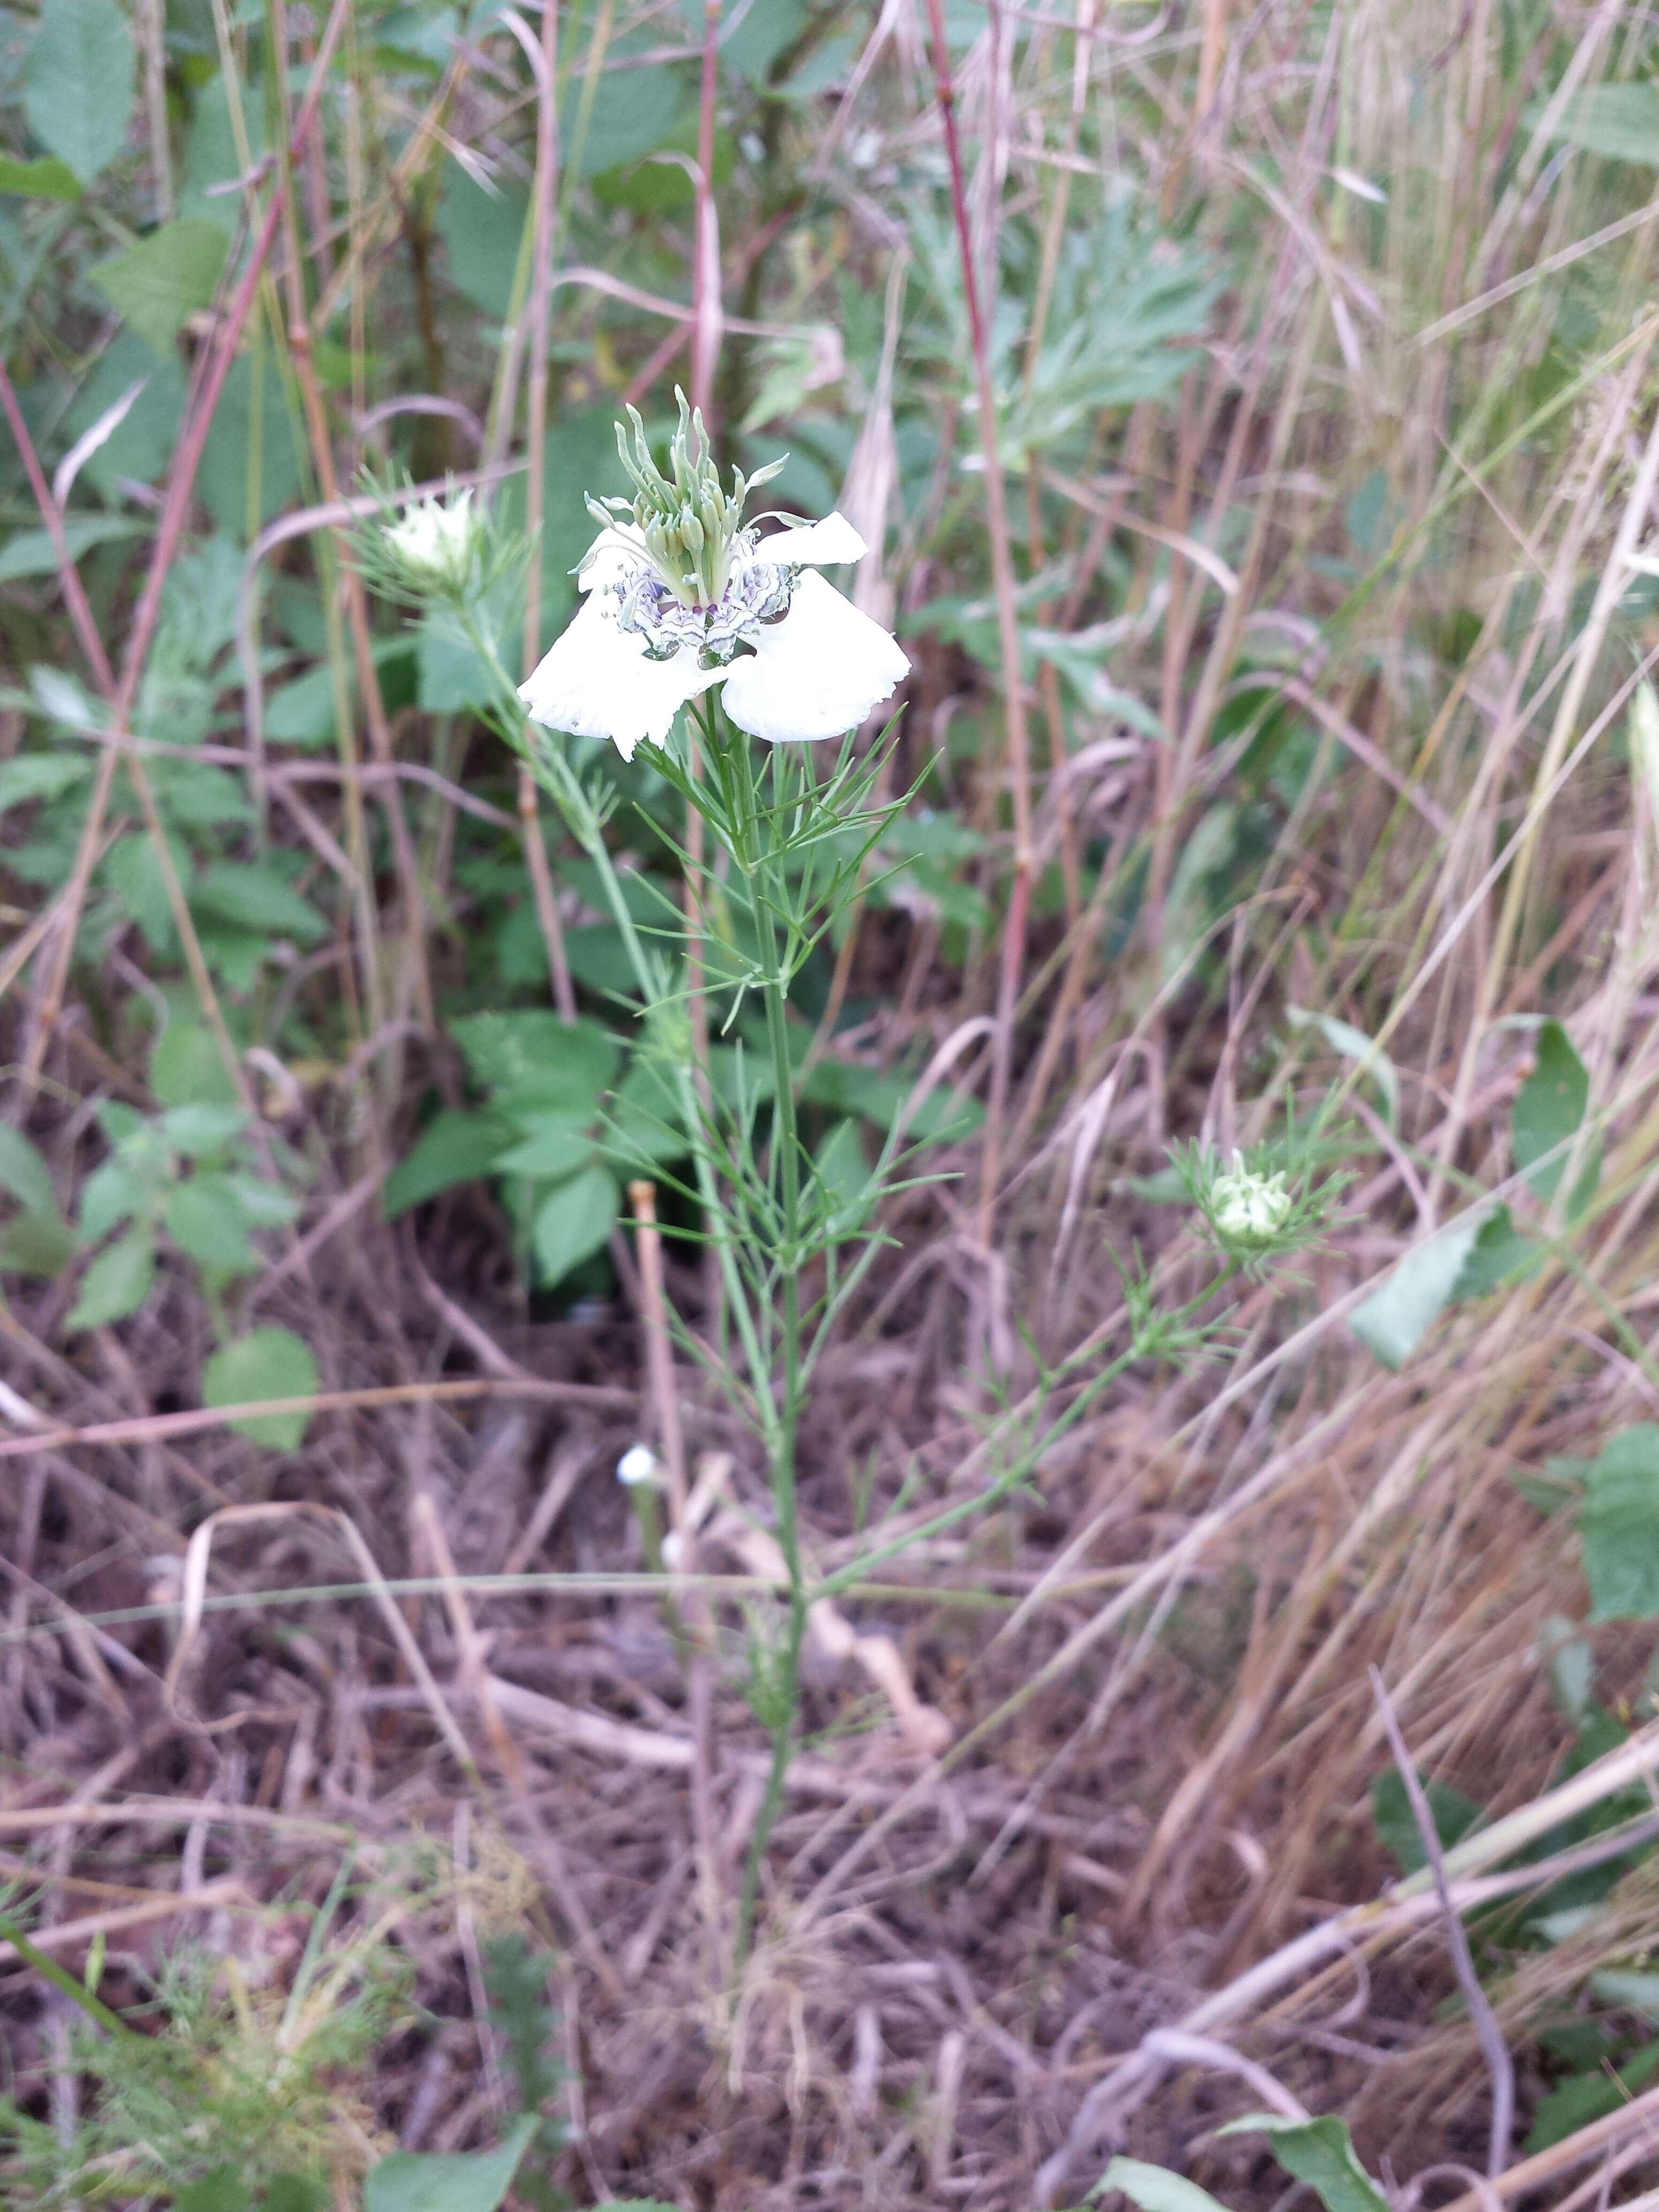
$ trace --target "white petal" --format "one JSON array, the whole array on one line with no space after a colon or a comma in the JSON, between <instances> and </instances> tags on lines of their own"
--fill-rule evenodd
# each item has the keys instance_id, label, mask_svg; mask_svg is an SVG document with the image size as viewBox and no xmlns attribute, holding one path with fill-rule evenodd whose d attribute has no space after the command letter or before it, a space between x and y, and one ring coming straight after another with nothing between
<instances>
[{"instance_id":1,"label":"white petal","mask_svg":"<svg viewBox=\"0 0 1659 2212\"><path fill-rule=\"evenodd\" d=\"M775 563L829 565L855 562L866 556L868 546L851 524L837 512L817 522L787 527L760 541L756 558Z\"/></svg>"},{"instance_id":2,"label":"white petal","mask_svg":"<svg viewBox=\"0 0 1659 2212\"><path fill-rule=\"evenodd\" d=\"M812 740L838 736L855 728L908 672L908 660L891 636L816 574L807 573L798 580L788 612L781 621L753 632L754 653L734 661L727 672L724 702L731 720L752 734L769 741Z\"/></svg>"},{"instance_id":3,"label":"white petal","mask_svg":"<svg viewBox=\"0 0 1659 2212\"><path fill-rule=\"evenodd\" d=\"M580 736L608 738L628 759L641 738L662 744L680 707L720 679L722 670L702 670L693 652L682 652L662 662L647 659L641 635L619 627L608 597L590 597L519 692L531 719L546 726Z\"/></svg>"},{"instance_id":4,"label":"white petal","mask_svg":"<svg viewBox=\"0 0 1659 2212\"><path fill-rule=\"evenodd\" d=\"M620 526L610 526L602 531L580 562L577 572L579 588L584 592L611 585L648 559L641 539L629 528Z\"/></svg>"}]
</instances>

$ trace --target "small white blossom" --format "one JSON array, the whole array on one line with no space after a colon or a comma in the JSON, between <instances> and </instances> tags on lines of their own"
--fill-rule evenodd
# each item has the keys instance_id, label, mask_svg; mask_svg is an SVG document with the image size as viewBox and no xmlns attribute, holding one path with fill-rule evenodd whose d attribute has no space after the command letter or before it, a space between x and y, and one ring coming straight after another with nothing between
<instances>
[{"instance_id":1,"label":"small white blossom","mask_svg":"<svg viewBox=\"0 0 1659 2212\"><path fill-rule=\"evenodd\" d=\"M1210 1190L1210 1212L1214 1228L1220 1236L1243 1243L1267 1243L1275 1237L1288 1221L1294 1202L1283 1173L1263 1175L1246 1169L1242 1153L1234 1150L1232 1170L1216 1178Z\"/></svg>"},{"instance_id":2,"label":"small white blossom","mask_svg":"<svg viewBox=\"0 0 1659 2212\"><path fill-rule=\"evenodd\" d=\"M618 1462L616 1472L618 1481L630 1487L655 1481L659 1464L649 1446L637 1442L623 1454Z\"/></svg>"},{"instance_id":3,"label":"small white blossom","mask_svg":"<svg viewBox=\"0 0 1659 2212\"><path fill-rule=\"evenodd\" d=\"M447 501L434 496L410 506L397 522L384 526L385 545L408 585L437 592L460 591L472 572L478 541L478 522L471 509L472 492L467 489Z\"/></svg>"},{"instance_id":4,"label":"small white blossom","mask_svg":"<svg viewBox=\"0 0 1659 2212\"><path fill-rule=\"evenodd\" d=\"M742 730L773 743L838 737L854 728L908 674L908 660L890 635L812 571L861 559L868 548L839 514L810 525L787 526L764 538L740 519L746 494L773 471L722 490L697 419L682 404L681 423L671 450L672 477L665 478L651 460L636 414L634 452L617 441L637 493L633 501L589 502L605 526L577 571L583 605L519 693L532 720L574 735L610 738L626 759L641 739L663 743L680 708L721 682L726 714Z\"/></svg>"}]
</instances>

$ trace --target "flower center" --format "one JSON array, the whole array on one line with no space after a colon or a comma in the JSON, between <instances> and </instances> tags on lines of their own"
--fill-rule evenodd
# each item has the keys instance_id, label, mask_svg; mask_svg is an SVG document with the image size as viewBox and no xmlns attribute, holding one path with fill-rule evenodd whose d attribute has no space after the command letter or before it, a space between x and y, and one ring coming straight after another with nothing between
<instances>
[{"instance_id":1,"label":"flower center","mask_svg":"<svg viewBox=\"0 0 1659 2212\"><path fill-rule=\"evenodd\" d=\"M671 589L652 562L642 562L611 586L617 602L617 619L621 628L641 636L647 659L665 661L684 650L694 651L703 668L726 666L762 624L782 614L788 607L799 568L754 560L752 532L742 532L732 549L737 556L723 590L707 605L689 604Z\"/></svg>"}]
</instances>

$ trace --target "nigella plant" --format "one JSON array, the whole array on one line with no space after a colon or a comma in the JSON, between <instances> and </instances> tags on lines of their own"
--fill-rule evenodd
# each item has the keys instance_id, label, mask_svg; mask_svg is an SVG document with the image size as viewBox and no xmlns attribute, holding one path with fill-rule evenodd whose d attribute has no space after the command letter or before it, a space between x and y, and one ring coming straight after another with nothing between
<instances>
[{"instance_id":1,"label":"nigella plant","mask_svg":"<svg viewBox=\"0 0 1659 2212\"><path fill-rule=\"evenodd\" d=\"M519 693L532 720L556 731L611 740L625 759L642 739L662 745L680 708L722 684L725 714L742 731L774 743L835 738L857 728L908 673L908 661L890 635L816 574L817 567L858 562L867 550L857 532L839 514L805 526L782 515L744 521L747 495L778 471L778 462L724 490L700 422L682 396L666 476L654 465L638 413L632 410L633 444L617 425L618 453L636 490L632 501L588 501L601 531L577 572L584 605ZM757 524L767 519L778 526L763 537Z\"/></svg>"},{"instance_id":2,"label":"nigella plant","mask_svg":"<svg viewBox=\"0 0 1659 2212\"><path fill-rule=\"evenodd\" d=\"M617 438L634 496L590 504L599 533L579 568L580 610L525 684L515 687L504 665L484 589L508 555L464 494L398 518L389 507L358 543L358 563L387 594L441 611L490 672L489 721L529 766L597 871L639 985L646 1038L694 1168L684 1190L715 1259L722 1305L694 1350L752 1426L763 1452L787 1586L762 1721L773 1740L769 1778L751 1839L735 1940L739 1960L750 1943L761 1868L792 1756L809 1593L796 1516L796 1438L814 1361L830 1327L878 1249L875 1199L899 1169L903 1123L891 1129L863 1193L849 1194L843 1164L823 1175L798 1129L796 1092L806 1037L789 1016L789 988L811 948L853 896L866 863L902 802L877 797L884 744L859 745L858 729L909 672L894 638L836 591L817 570L860 559L867 549L846 520L745 514L751 494L781 465L721 483L699 416L681 399L664 470L656 464L638 414ZM761 1065L738 1059L737 1101L695 1064L697 1028L687 1017L689 939L674 953L678 909L642 932L620 886L604 833L617 793L580 768L567 739L606 740L656 770L702 817L714 842L707 866L676 845L697 909L730 917L717 949L698 939L698 967L714 981L728 1028L752 1000L765 1014Z\"/></svg>"}]
</instances>

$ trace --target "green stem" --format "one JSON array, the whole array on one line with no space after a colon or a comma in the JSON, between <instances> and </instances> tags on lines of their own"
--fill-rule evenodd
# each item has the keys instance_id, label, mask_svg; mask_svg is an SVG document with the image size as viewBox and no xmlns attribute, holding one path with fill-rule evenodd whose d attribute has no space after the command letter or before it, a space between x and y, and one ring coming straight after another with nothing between
<instances>
[{"instance_id":1,"label":"green stem","mask_svg":"<svg viewBox=\"0 0 1659 2212\"><path fill-rule=\"evenodd\" d=\"M641 938L603 836L602 827L580 779L561 751L526 748L518 738L526 719L514 687L494 644L470 605L459 611L467 637L490 672L497 693L493 710L500 734L528 761L537 781L553 799L571 832L596 867L607 902L619 930L647 1013L663 1004L668 994L660 963L650 954ZM678 1060L668 1071L694 1163L699 1195L715 1249L726 1302L735 1319L756 1389L764 1403L769 1371L738 1273L689 1066Z\"/></svg>"},{"instance_id":2,"label":"green stem","mask_svg":"<svg viewBox=\"0 0 1659 2212\"><path fill-rule=\"evenodd\" d=\"M778 1229L775 1261L781 1294L781 1380L775 1401L778 1415L769 1438L770 1485L788 1582L789 1616L777 1686L781 1711L773 1728L771 1766L749 1846L740 1902L735 1957L739 1971L749 1954L764 1855L781 1804L793 1747L799 1703L799 1665L807 1613L797 1511L796 1438L805 1381L799 1277L803 1257L799 1139L795 1102L795 1072L787 1030L788 978L782 965L775 903L779 888L762 843L750 751L741 737L730 753L752 864L744 871L763 968L762 989L774 1078L772 1156L778 1194ZM708 724L711 740L719 741L713 708Z\"/></svg>"}]
</instances>

